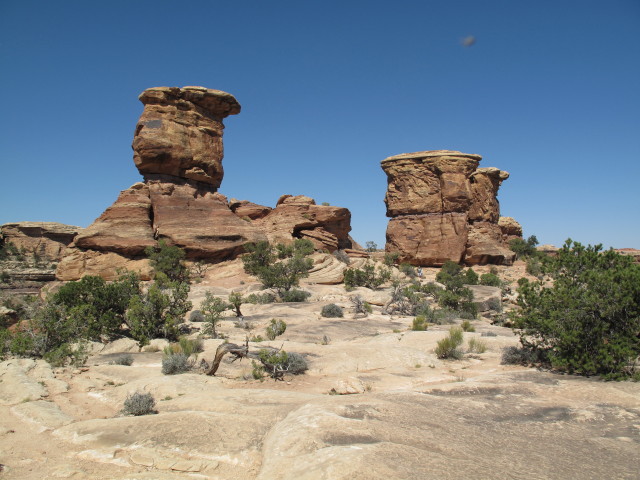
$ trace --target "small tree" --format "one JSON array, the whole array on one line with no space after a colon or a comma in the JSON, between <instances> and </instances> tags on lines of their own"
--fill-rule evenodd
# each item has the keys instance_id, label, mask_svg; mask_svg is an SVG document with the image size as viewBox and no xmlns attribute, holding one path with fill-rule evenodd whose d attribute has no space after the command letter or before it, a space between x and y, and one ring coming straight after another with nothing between
<instances>
[{"instance_id":1,"label":"small tree","mask_svg":"<svg viewBox=\"0 0 640 480\"><path fill-rule=\"evenodd\" d=\"M189 278L189 273L188 269L184 263L185 254L184 250L176 246L171 246L167 244L165 240L160 240L157 247L147 247L145 251L156 274L161 273L165 275L170 281L188 282Z\"/></svg>"},{"instance_id":2,"label":"small tree","mask_svg":"<svg viewBox=\"0 0 640 480\"><path fill-rule=\"evenodd\" d=\"M526 240L521 238L517 238L513 239L509 242L509 247L515 254L516 252L518 258L522 258L533 257L538 253L536 249L538 242L536 235L532 235Z\"/></svg>"},{"instance_id":3,"label":"small tree","mask_svg":"<svg viewBox=\"0 0 640 480\"><path fill-rule=\"evenodd\" d=\"M532 351L552 366L573 373L588 375L600 375L606 378L615 379L638 375L636 364L640 351L640 267L629 257L618 254L612 250L602 252L602 245L584 246L569 239L559 251L556 257L550 258L542 264L543 272L553 280L551 287L542 281L531 282L520 278L518 290L520 310L513 315L514 324L524 348Z\"/></svg>"},{"instance_id":4,"label":"small tree","mask_svg":"<svg viewBox=\"0 0 640 480\"><path fill-rule=\"evenodd\" d=\"M232 292L228 298L229 304L234 308L236 317L241 317L242 315L240 307L241 307L242 303L245 303L245 300L242 295L238 292Z\"/></svg>"},{"instance_id":5,"label":"small tree","mask_svg":"<svg viewBox=\"0 0 640 480\"><path fill-rule=\"evenodd\" d=\"M203 333L211 336L214 338L218 338L217 330L216 329L218 324L222 319L223 317L222 313L232 307L221 299L215 296L210 292L206 292L205 298L201 304L200 309L204 316L205 325L203 327Z\"/></svg>"},{"instance_id":6,"label":"small tree","mask_svg":"<svg viewBox=\"0 0 640 480\"><path fill-rule=\"evenodd\" d=\"M365 245L365 250L372 253L377 251L378 249L378 245L373 241L367 241Z\"/></svg>"},{"instance_id":7,"label":"small tree","mask_svg":"<svg viewBox=\"0 0 640 480\"><path fill-rule=\"evenodd\" d=\"M267 242L260 242L246 247L248 253L242 257L245 271L259 278L265 287L275 289L280 297L286 292L299 285L299 281L307 276L313 264L312 260L306 256L313 252L313 243L306 239L297 239L290 245L278 244L274 247Z\"/></svg>"},{"instance_id":8,"label":"small tree","mask_svg":"<svg viewBox=\"0 0 640 480\"><path fill-rule=\"evenodd\" d=\"M391 273L389 269L384 267L376 269L375 265L372 263L366 263L362 269L346 269L344 273L344 284L348 289L360 286L363 286L372 289L376 289L390 279Z\"/></svg>"}]
</instances>

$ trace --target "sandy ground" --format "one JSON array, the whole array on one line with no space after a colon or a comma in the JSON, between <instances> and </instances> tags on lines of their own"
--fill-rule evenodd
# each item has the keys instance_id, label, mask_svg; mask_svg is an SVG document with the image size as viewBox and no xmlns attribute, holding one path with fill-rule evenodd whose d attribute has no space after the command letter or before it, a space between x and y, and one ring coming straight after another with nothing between
<instances>
[{"instance_id":1,"label":"sandy ground","mask_svg":"<svg viewBox=\"0 0 640 480\"><path fill-rule=\"evenodd\" d=\"M487 317L472 322L476 331L465 335L465 348L472 337L487 344L486 353L465 353L463 360L440 360L433 354L437 341L447 334L449 326L430 326L426 332L410 332L412 317L382 315L378 305L367 318L354 318L343 286L307 284L303 287L314 293L308 302L291 304L243 305L244 318L254 326L250 331L235 326L233 317L222 322L220 330L233 343L243 343L247 335L261 335L272 317L287 321L286 333L274 341L251 346L269 345L304 355L310 367L305 375L285 377L285 381L253 380L251 362L224 360L215 378L195 372L167 377L161 373L162 352L138 348L129 339L98 347L84 367L51 369L44 361L10 360L0 363L0 478L17 479L71 478L123 479L450 479L640 478L640 384L568 376L500 363L502 348L518 343L510 329L492 325ZM208 290L223 296L235 288L249 293L259 287L232 262L215 271L191 290L196 306ZM147 391L155 397L158 414L138 417L122 416L120 411L128 394ZM344 319L322 318L320 309L329 302L345 306ZM523 272L523 265L500 267L501 278L517 279ZM221 340L208 339L200 356L209 362ZM132 367L109 364L126 351L135 358ZM359 291L364 295L384 300L385 292ZM425 280L434 277L437 270L425 269Z\"/></svg>"}]
</instances>

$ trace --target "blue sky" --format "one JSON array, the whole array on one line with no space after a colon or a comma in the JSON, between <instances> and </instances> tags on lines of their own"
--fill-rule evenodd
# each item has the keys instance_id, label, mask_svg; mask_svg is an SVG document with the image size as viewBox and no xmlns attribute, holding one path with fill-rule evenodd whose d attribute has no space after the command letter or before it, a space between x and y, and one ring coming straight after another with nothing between
<instances>
[{"instance_id":1,"label":"blue sky","mask_svg":"<svg viewBox=\"0 0 640 480\"><path fill-rule=\"evenodd\" d=\"M304 194L352 210L352 236L363 245L368 239L384 246L387 220L383 201L387 182L378 162L394 154L435 149L450 149L483 155L482 167L495 166L512 173L500 190L501 214L517 218L527 235L535 234L541 242L561 245L568 236L584 243L640 248L640 4L637 0L520 2L514 1L265 1L58 1L2 0L0 4L0 86L3 96L0 118L0 223L17 221L55 221L87 227L124 189L141 179L132 161L131 138L143 105L136 98L147 87L199 85L231 92L243 106L241 114L226 119L223 195L273 206L281 194ZM460 41L473 34L477 44L465 48Z\"/></svg>"}]
</instances>

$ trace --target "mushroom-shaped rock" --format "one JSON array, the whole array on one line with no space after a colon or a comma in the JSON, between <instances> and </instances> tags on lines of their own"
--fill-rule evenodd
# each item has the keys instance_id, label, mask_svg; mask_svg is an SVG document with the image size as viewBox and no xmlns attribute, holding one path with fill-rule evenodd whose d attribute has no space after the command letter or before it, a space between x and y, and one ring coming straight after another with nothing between
<instances>
[{"instance_id":1,"label":"mushroom-shaped rock","mask_svg":"<svg viewBox=\"0 0 640 480\"><path fill-rule=\"evenodd\" d=\"M200 87L158 87L145 90L139 98L144 105L144 110L137 124L133 141L134 161L140 173L146 177L153 175L170 175L209 184L216 188L220 186L223 176L222 160L223 156L223 145L222 138L224 126L222 120L227 116L239 113L241 108L234 96L226 92Z\"/></svg>"}]
</instances>

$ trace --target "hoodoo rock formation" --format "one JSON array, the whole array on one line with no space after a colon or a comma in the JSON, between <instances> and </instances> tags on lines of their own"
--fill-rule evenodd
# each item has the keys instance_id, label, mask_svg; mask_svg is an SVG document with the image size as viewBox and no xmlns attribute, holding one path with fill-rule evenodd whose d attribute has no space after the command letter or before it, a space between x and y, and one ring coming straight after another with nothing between
<instances>
[{"instance_id":1,"label":"hoodoo rock formation","mask_svg":"<svg viewBox=\"0 0 640 480\"><path fill-rule=\"evenodd\" d=\"M161 240L184 249L188 259L202 259L212 262L233 258L243 252L245 244L264 240L290 242L295 238L310 238L318 249L350 248L350 211L344 208L316 205L310 197L283 195L274 209L245 201L229 200L218 191L223 178L223 118L240 112L240 105L230 93L200 87L169 88L162 87L145 90L139 97L145 108L136 127L133 143L134 162L145 180L121 192L117 200L90 226L78 235L58 266L57 278L61 280L75 280L87 274L102 276L107 279L115 278L119 269L135 270L145 279L150 273L143 251Z\"/></svg>"},{"instance_id":2,"label":"hoodoo rock formation","mask_svg":"<svg viewBox=\"0 0 640 480\"><path fill-rule=\"evenodd\" d=\"M503 232L499 224L500 215L497 191L509 174L496 168L477 168L482 156L447 150L436 150L397 155L385 159L380 163L388 178L388 187L386 196L387 216L391 218L388 225L386 250L401 253L400 261L423 266L438 266L449 260L470 264L512 264L514 256L503 239Z\"/></svg>"}]
</instances>

